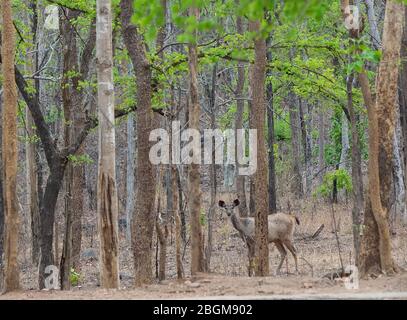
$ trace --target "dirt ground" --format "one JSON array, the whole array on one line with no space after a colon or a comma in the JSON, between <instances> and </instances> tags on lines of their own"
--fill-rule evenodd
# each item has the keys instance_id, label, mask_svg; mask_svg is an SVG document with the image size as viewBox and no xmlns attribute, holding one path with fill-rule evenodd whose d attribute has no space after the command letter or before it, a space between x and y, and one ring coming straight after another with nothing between
<instances>
[{"instance_id":1,"label":"dirt ground","mask_svg":"<svg viewBox=\"0 0 407 320\"><path fill-rule=\"evenodd\" d=\"M220 211L216 212L214 219L214 242L210 274L202 274L192 280L189 273L190 267L189 263L190 253L188 241L184 248L183 263L186 278L179 281L176 277L174 253L175 238L171 230L168 252L167 271L167 280L137 289L133 288L133 261L124 230L120 234L120 262L121 290L113 290L109 291L100 289L98 283L98 247L96 229L84 224L81 263L80 269L76 270L80 275L79 286L69 291L37 291L37 271L30 261L30 252L22 250L20 258L22 291L1 295L0 299L153 299L216 298L227 299L246 298L269 299L361 298L372 299L407 299L407 272L391 277L382 276L376 279L360 280L359 290L347 290L342 279L331 279L327 276L339 269L341 265L333 226L330 206L322 202L310 201L303 201L297 205L292 203L291 211L300 219L300 225L296 229L294 240L299 259L299 275L294 274L294 262L292 256L288 254L288 262L283 265L283 275L274 275L279 261L279 254L274 245L270 245L270 276L263 278L248 278L247 273L247 251L237 232L233 228L228 218ZM342 263L344 267L354 264L352 238L351 207L346 205L336 205L335 210ZM407 271L407 227L397 220L392 226L393 246L393 254L398 265ZM323 223L324 227L315 239L310 238ZM153 269L155 274L156 263L155 258L156 251L154 239ZM85 221L95 221L94 216L88 216Z\"/></svg>"},{"instance_id":2,"label":"dirt ground","mask_svg":"<svg viewBox=\"0 0 407 320\"><path fill-rule=\"evenodd\" d=\"M219 299L274 299L384 299L407 299L407 272L394 277L382 277L372 280L360 280L360 288L356 290L346 289L342 281L291 275L285 276L259 278L255 277L229 277L216 274L210 274L200 275L194 278L180 281L174 280L148 286L138 289L111 290L95 289L80 289L76 288L70 291L27 291L15 292L0 296L0 299L116 299Z\"/></svg>"}]
</instances>

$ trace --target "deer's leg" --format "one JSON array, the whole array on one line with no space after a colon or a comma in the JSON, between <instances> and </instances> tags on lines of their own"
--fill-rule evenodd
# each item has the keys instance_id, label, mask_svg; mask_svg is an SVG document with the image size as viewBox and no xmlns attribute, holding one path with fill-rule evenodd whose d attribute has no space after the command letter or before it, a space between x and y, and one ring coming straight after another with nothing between
<instances>
[{"instance_id":1,"label":"deer's leg","mask_svg":"<svg viewBox=\"0 0 407 320\"><path fill-rule=\"evenodd\" d=\"M277 269L277 274L280 274L280 270L283 263L286 257L286 251L284 247L280 241L275 241L275 244L277 248L280 253L281 259L279 265Z\"/></svg>"},{"instance_id":2,"label":"deer's leg","mask_svg":"<svg viewBox=\"0 0 407 320\"><path fill-rule=\"evenodd\" d=\"M295 262L295 267L297 274L298 272L298 264L297 259L296 250L294 246L290 240L286 240L285 242L284 240L284 244L291 253L293 255Z\"/></svg>"}]
</instances>

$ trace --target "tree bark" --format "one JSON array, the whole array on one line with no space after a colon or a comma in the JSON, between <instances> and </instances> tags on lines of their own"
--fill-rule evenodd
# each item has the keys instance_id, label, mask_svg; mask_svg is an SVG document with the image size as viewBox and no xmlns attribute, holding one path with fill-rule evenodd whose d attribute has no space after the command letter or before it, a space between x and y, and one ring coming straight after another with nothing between
<instances>
[{"instance_id":1,"label":"tree bark","mask_svg":"<svg viewBox=\"0 0 407 320\"><path fill-rule=\"evenodd\" d=\"M243 93L245 81L245 67L242 62L238 62L237 71L236 103L237 105L235 123L235 129L237 130L243 128L243 122L244 102ZM239 212L242 217L248 217L248 211L246 197L246 177L242 175L236 174L236 184L237 196L240 201L240 204L238 208ZM240 34L244 34L242 17L237 16L236 20L237 28L237 32ZM239 169L239 164L237 163L237 169ZM237 142L236 147L237 149Z\"/></svg>"},{"instance_id":2,"label":"tree bark","mask_svg":"<svg viewBox=\"0 0 407 320\"><path fill-rule=\"evenodd\" d=\"M205 255L206 271L210 272L210 265L213 247L213 219L214 213L216 206L217 184L216 166L215 159L215 150L212 150L211 156L212 162L210 166L210 206L208 211L207 220L207 244L205 250ZM217 75L217 63L213 66L212 75L212 86L210 94L210 121L211 129L214 130L216 129L216 89L217 81L216 83ZM215 138L212 138L212 143L215 147Z\"/></svg>"},{"instance_id":3,"label":"tree bark","mask_svg":"<svg viewBox=\"0 0 407 320\"><path fill-rule=\"evenodd\" d=\"M196 163L192 163L189 168L189 205L190 217L191 239L191 274L194 275L198 272L203 272L205 267L204 259L202 235L202 229L200 220L201 200L200 177L200 165ZM194 30L194 42L188 45L189 83L190 87L189 91L190 95L189 112L189 128L199 130L200 110L198 91L198 83L197 79L198 65L197 30ZM193 6L189 8L189 16L195 17L198 22L199 16L199 9ZM199 155L194 154L194 157L201 157Z\"/></svg>"},{"instance_id":4,"label":"tree bark","mask_svg":"<svg viewBox=\"0 0 407 320\"><path fill-rule=\"evenodd\" d=\"M5 218L4 233L4 278L3 289L5 293L19 288L18 240L19 234L19 215L17 205L17 191L16 186L18 157L17 134L17 90L15 82L15 72L14 68L15 58L15 29L14 31L12 8L11 0L4 0L2 4L3 31L2 36L2 64L3 76L4 98L2 144L2 155L3 169L2 173L4 181L4 213Z\"/></svg>"},{"instance_id":5,"label":"tree bark","mask_svg":"<svg viewBox=\"0 0 407 320\"><path fill-rule=\"evenodd\" d=\"M135 140L134 129L135 123L133 114L129 114L127 121L127 145L128 153L127 151L126 170L126 223L127 221L126 230L126 237L130 245L131 242L131 226L133 222L133 215L135 206L134 202L135 172L135 168L134 163L136 151L136 144Z\"/></svg>"},{"instance_id":6,"label":"tree bark","mask_svg":"<svg viewBox=\"0 0 407 320\"><path fill-rule=\"evenodd\" d=\"M401 53L401 66L399 80L399 91L400 113L400 121L402 133L403 141L404 172L405 194L405 205L407 208L407 5L405 8L405 15L404 28L402 40ZM403 216L404 223L407 223L407 209Z\"/></svg>"},{"instance_id":7,"label":"tree bark","mask_svg":"<svg viewBox=\"0 0 407 320\"><path fill-rule=\"evenodd\" d=\"M274 99L273 86L271 80L269 80L267 86L266 94L267 100L267 125L268 147L268 169L269 173L268 178L268 188L269 213L277 213L276 192L276 178L275 167L274 146L275 142L274 129L274 104L273 106ZM272 55L271 48L268 48L267 53L267 63L272 63ZM267 47L271 46L271 39L272 41L271 34L267 40ZM270 77L272 76L270 68L268 69L267 76Z\"/></svg>"},{"instance_id":8,"label":"tree bark","mask_svg":"<svg viewBox=\"0 0 407 320\"><path fill-rule=\"evenodd\" d=\"M300 136L300 122L298 109L299 99L293 92L289 92L288 99L290 120L291 136L292 158L292 163L293 175L290 187L292 192L296 198L301 198L303 195L303 187L301 169L301 159Z\"/></svg>"},{"instance_id":9,"label":"tree bark","mask_svg":"<svg viewBox=\"0 0 407 320\"><path fill-rule=\"evenodd\" d=\"M379 50L381 46L381 39L377 24L377 21L374 6L374 0L365 0L365 6L366 4L368 18L370 29L370 35L372 44L375 49L375 50Z\"/></svg>"},{"instance_id":10,"label":"tree bark","mask_svg":"<svg viewBox=\"0 0 407 320\"><path fill-rule=\"evenodd\" d=\"M404 9L403 5L392 1L387 1L383 35L383 55L380 63L376 85L376 103L368 96L369 86L366 74L362 72L359 77L368 111L369 127L369 163L368 167L369 181L369 196L366 204L365 219L365 229L361 247L360 268L361 275L379 271L389 274L396 272L397 268L392 258L391 239L388 221L388 216L390 208L390 192L392 185L392 173L393 141L395 125L395 107L397 90L398 64L400 53Z\"/></svg>"},{"instance_id":11,"label":"tree bark","mask_svg":"<svg viewBox=\"0 0 407 320\"><path fill-rule=\"evenodd\" d=\"M3 262L4 242L4 211L3 188L3 176L1 173L0 180L0 291L2 290L3 276ZM2 143L0 143L0 171L2 174L3 170L2 146ZM2 93L0 95L0 116L2 120L3 107L2 94ZM2 121L0 121L0 141L2 141Z\"/></svg>"},{"instance_id":12,"label":"tree bark","mask_svg":"<svg viewBox=\"0 0 407 320\"><path fill-rule=\"evenodd\" d=\"M121 0L121 17L123 38L134 68L137 80L137 127L136 132L138 148L137 161L137 172L136 176L137 186L135 219L133 225L133 245L135 269L135 285L138 286L152 282L152 242L154 222L155 177L153 167L149 159L149 153L151 144L149 140L149 135L154 126L151 97L152 99L151 80L151 67L148 61L144 42L136 27L131 24L131 18L133 11L133 4L132 0Z\"/></svg>"},{"instance_id":13,"label":"tree bark","mask_svg":"<svg viewBox=\"0 0 407 320\"><path fill-rule=\"evenodd\" d=\"M346 80L347 90L347 96L348 102L347 107L349 112L351 125L351 133L352 147L351 151L352 167L352 183L353 187L352 191L353 199L352 220L353 226L352 230L353 232L354 249L355 255L355 265L359 264L360 238L362 234L363 202L364 201L363 194L363 184L361 168L361 161L360 142L357 124L358 123L357 116L354 109L353 102L353 95L352 91L354 78L353 75L348 76Z\"/></svg>"},{"instance_id":14,"label":"tree bark","mask_svg":"<svg viewBox=\"0 0 407 320\"><path fill-rule=\"evenodd\" d=\"M98 180L97 201L98 221L100 244L100 277L101 287L106 288L119 288L118 242L118 209L115 167L115 138L114 115L114 95L113 72L112 23L111 3L110 0L97 0L97 18L96 31L97 39L96 44L98 87L98 105L99 139Z\"/></svg>"},{"instance_id":15,"label":"tree bark","mask_svg":"<svg viewBox=\"0 0 407 320\"><path fill-rule=\"evenodd\" d=\"M266 53L267 55L266 41L262 38L258 36L254 39L254 45L255 59L251 69L252 75L251 83L252 87L252 117L253 121L250 128L257 129L257 170L254 175L255 195L256 206L255 211L255 253L256 257L255 268L255 272L256 276L267 276L269 272L269 263L268 259L269 255L268 244L268 213L269 209L268 198L268 180L267 182L268 170L266 144L264 134L266 114L265 87L266 63ZM249 31L259 34L260 28L260 21L249 21Z\"/></svg>"}]
</instances>

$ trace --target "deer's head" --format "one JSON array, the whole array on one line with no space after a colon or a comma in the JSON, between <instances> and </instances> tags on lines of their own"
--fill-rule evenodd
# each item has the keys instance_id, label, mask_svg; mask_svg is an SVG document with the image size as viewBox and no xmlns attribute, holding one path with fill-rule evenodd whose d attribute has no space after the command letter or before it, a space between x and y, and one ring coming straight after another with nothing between
<instances>
[{"instance_id":1,"label":"deer's head","mask_svg":"<svg viewBox=\"0 0 407 320\"><path fill-rule=\"evenodd\" d=\"M219 206L225 210L228 217L229 217L233 214L234 208L238 206L240 203L239 199L235 199L232 204L226 204L223 200L219 200Z\"/></svg>"}]
</instances>

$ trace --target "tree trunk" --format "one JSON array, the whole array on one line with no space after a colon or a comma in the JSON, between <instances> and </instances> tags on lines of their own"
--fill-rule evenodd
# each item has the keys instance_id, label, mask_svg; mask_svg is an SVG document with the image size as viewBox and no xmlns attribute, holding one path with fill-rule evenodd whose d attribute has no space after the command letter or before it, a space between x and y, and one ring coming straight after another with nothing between
<instances>
[{"instance_id":1,"label":"tree trunk","mask_svg":"<svg viewBox=\"0 0 407 320\"><path fill-rule=\"evenodd\" d=\"M133 11L133 4L132 0L121 0L121 17L123 38L134 68L137 80L137 127L136 132L138 149L137 158L137 172L136 176L137 186L135 219L133 225L133 245L135 269L135 285L138 286L152 282L152 242L154 222L155 177L153 167L149 159L149 154L151 143L149 140L149 135L154 126L151 97L152 99L151 82L151 67L148 61L144 42L136 27L131 22L131 18Z\"/></svg>"},{"instance_id":2,"label":"tree trunk","mask_svg":"<svg viewBox=\"0 0 407 320\"><path fill-rule=\"evenodd\" d=\"M32 139L36 133L34 128L35 124L28 108L26 111L26 128L27 132L26 153L26 166L27 170L26 174L27 180L27 200L31 224L31 259L33 264L37 266L38 265L40 250L39 246L40 228L39 200L38 185L38 163L37 154L38 150L36 141ZM31 63L36 67L35 59L31 59ZM33 74L37 68L31 68Z\"/></svg>"},{"instance_id":3,"label":"tree trunk","mask_svg":"<svg viewBox=\"0 0 407 320\"><path fill-rule=\"evenodd\" d=\"M368 18L370 29L370 35L372 44L375 49L375 50L379 50L381 46L381 39L377 24L376 16L374 8L374 0L365 0L365 6L366 4Z\"/></svg>"},{"instance_id":4,"label":"tree trunk","mask_svg":"<svg viewBox=\"0 0 407 320\"><path fill-rule=\"evenodd\" d=\"M136 146L135 138L134 133L134 129L135 123L133 114L129 114L127 121L127 147L126 174L126 223L126 237L130 245L131 242L131 227L133 222L134 204L134 187L135 181L134 177L135 169L134 165Z\"/></svg>"},{"instance_id":5,"label":"tree trunk","mask_svg":"<svg viewBox=\"0 0 407 320\"><path fill-rule=\"evenodd\" d=\"M4 208L5 212L4 241L4 279L3 290L7 292L19 289L18 241L19 233L19 215L17 205L17 191L16 187L18 155L17 136L17 89L15 83L15 73L14 69L15 57L15 29L14 31L12 8L11 0L4 0L2 4L3 32L2 30L2 60L3 78L4 98L2 144L2 154L4 186Z\"/></svg>"},{"instance_id":6,"label":"tree trunk","mask_svg":"<svg viewBox=\"0 0 407 320\"><path fill-rule=\"evenodd\" d=\"M172 165L172 173L171 177L173 202L174 209L175 229L176 237L175 241L176 249L176 256L177 278L181 280L184 276L184 272L182 263L181 242L182 238L181 225L181 221L178 206L178 189L177 170L176 165Z\"/></svg>"},{"instance_id":7,"label":"tree trunk","mask_svg":"<svg viewBox=\"0 0 407 320\"><path fill-rule=\"evenodd\" d=\"M214 212L216 207L216 203L217 187L215 155L215 150L213 149L211 153L212 164L210 166L210 206L208 211L207 220L207 244L205 249L205 253L206 271L210 272L210 266L211 258L213 247L213 220ZM210 121L211 129L214 130L216 129L216 89L217 67L217 63L213 66L212 75L212 86L210 96ZM215 146L215 139L213 136L212 141L212 145Z\"/></svg>"},{"instance_id":8,"label":"tree trunk","mask_svg":"<svg viewBox=\"0 0 407 320\"><path fill-rule=\"evenodd\" d=\"M244 128L243 127L244 97L243 98L243 93L245 81L245 68L243 62L238 62L237 71L236 103L237 105L235 123L235 128L236 130ZM238 208L239 212L242 217L248 217L248 211L246 197L246 190L245 185L246 181L246 177L242 175L236 174L236 184L237 196L240 201L240 204ZM242 17L238 16L236 21L237 27L237 32L240 34L244 34ZM236 163L237 169L238 174L239 165L240 164ZM237 142L236 147L237 149Z\"/></svg>"},{"instance_id":9,"label":"tree trunk","mask_svg":"<svg viewBox=\"0 0 407 320\"><path fill-rule=\"evenodd\" d=\"M274 104L273 106L274 99L273 86L271 80L269 80L267 87L266 95L267 99L267 125L268 147L268 172L269 170L268 180L269 188L268 192L269 210L270 213L277 213L276 192L276 178L275 167L274 146L275 142L274 129ZM270 63L272 62L272 55L271 48L268 48L267 53L267 62ZM272 41L271 34L267 40L267 47L271 46L271 39ZM270 69L267 73L268 77L272 76Z\"/></svg>"},{"instance_id":10,"label":"tree trunk","mask_svg":"<svg viewBox=\"0 0 407 320\"><path fill-rule=\"evenodd\" d=\"M197 163L191 163L189 170L189 205L190 217L191 239L191 274L194 275L198 272L204 271L205 264L204 263L203 245L202 238L202 231L200 219L201 201L200 176L200 165ZM188 46L188 55L190 94L189 117L190 128L198 130L200 129L199 121L200 119L200 112L197 75L198 70L197 37L197 29L194 32L194 43L190 43ZM199 19L199 10L196 6L189 9L189 16ZM198 159L201 157L194 153L194 157Z\"/></svg>"},{"instance_id":11,"label":"tree trunk","mask_svg":"<svg viewBox=\"0 0 407 320\"><path fill-rule=\"evenodd\" d=\"M301 159L300 136L300 122L298 109L299 99L293 92L289 92L288 100L289 108L290 120L291 136L292 158L292 163L293 175L291 183L291 191L295 196L297 198L301 198L303 195L303 187L301 169Z\"/></svg>"},{"instance_id":12,"label":"tree trunk","mask_svg":"<svg viewBox=\"0 0 407 320\"><path fill-rule=\"evenodd\" d=\"M265 40L258 36L254 40L254 46L255 58L254 63L251 68L252 102L252 119L251 128L257 129L257 170L254 175L255 195L256 206L255 211L255 253L256 257L255 268L255 274L258 276L267 276L269 272L269 263L268 259L269 255L268 244L268 213L269 209L268 198L268 180L267 182L268 170L266 144L264 134L266 114L265 88L266 62L266 57L267 49ZM249 21L249 32L259 33L260 29L260 21Z\"/></svg>"},{"instance_id":13,"label":"tree trunk","mask_svg":"<svg viewBox=\"0 0 407 320\"><path fill-rule=\"evenodd\" d=\"M113 73L112 25L111 5L110 0L97 0L97 21L96 28L97 39L96 44L97 64L98 86L98 105L99 139L98 180L97 201L98 221L100 244L100 279L102 288L119 288L118 241L118 209L115 168L115 138L114 115L114 96Z\"/></svg>"},{"instance_id":14,"label":"tree trunk","mask_svg":"<svg viewBox=\"0 0 407 320\"><path fill-rule=\"evenodd\" d=\"M352 183L353 187L352 191L353 199L352 220L353 228L353 235L355 258L355 265L358 265L360 242L360 238L362 234L363 202L363 184L361 168L361 163L360 140L357 126L358 120L353 105L353 96L352 92L353 84L353 75L348 76L346 81L347 87L347 107L349 112L351 125L351 133L352 147L351 151L352 167Z\"/></svg>"},{"instance_id":15,"label":"tree trunk","mask_svg":"<svg viewBox=\"0 0 407 320\"><path fill-rule=\"evenodd\" d=\"M393 142L395 126L395 107L397 90L398 64L400 53L404 9L403 5L387 0L383 34L383 55L380 63L376 85L376 105L366 94L368 90L368 81L365 73L361 73L360 80L366 104L368 108L369 128L369 164L368 168L369 180L369 197L366 208L365 217L365 230L361 248L360 267L361 274L365 275L379 270L384 273L394 273L397 269L392 257L390 232L388 221L388 216L390 208L390 192L392 185L392 170Z\"/></svg>"},{"instance_id":16,"label":"tree trunk","mask_svg":"<svg viewBox=\"0 0 407 320\"><path fill-rule=\"evenodd\" d=\"M401 53L401 66L399 80L399 91L400 113L400 122L402 131L403 143L404 172L405 194L405 205L407 208L407 6L405 6L405 15L404 28L402 40ZM407 223L407 210L405 210L403 217L404 223Z\"/></svg>"},{"instance_id":17,"label":"tree trunk","mask_svg":"<svg viewBox=\"0 0 407 320\"><path fill-rule=\"evenodd\" d=\"M318 112L318 129L319 133L318 140L318 166L319 178L320 182L322 182L324 174L325 162L324 152L325 146L325 133L324 118L324 114L323 110L320 109L322 108L320 105Z\"/></svg>"},{"instance_id":18,"label":"tree trunk","mask_svg":"<svg viewBox=\"0 0 407 320\"><path fill-rule=\"evenodd\" d=\"M1 173L0 180L0 291L2 290L3 276L3 262L4 242L4 211L3 188L3 176ZM0 171L2 174L3 170L2 146L2 143L0 143ZM2 94L0 94L0 116L2 120L3 107L2 98ZM2 141L2 121L0 121L0 141Z\"/></svg>"},{"instance_id":19,"label":"tree trunk","mask_svg":"<svg viewBox=\"0 0 407 320\"><path fill-rule=\"evenodd\" d=\"M41 289L45 288L45 280L46 276L45 271L46 267L54 265L54 257L52 253L53 236L55 217L55 209L59 192L61 188L66 164L66 160L57 158L53 160L54 165L50 169L50 174L47 180L43 198L40 199L40 252L41 250L39 269L39 288Z\"/></svg>"}]
</instances>

